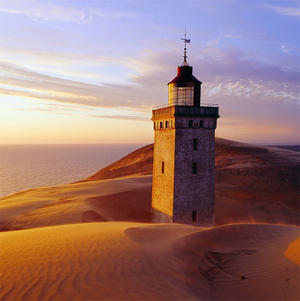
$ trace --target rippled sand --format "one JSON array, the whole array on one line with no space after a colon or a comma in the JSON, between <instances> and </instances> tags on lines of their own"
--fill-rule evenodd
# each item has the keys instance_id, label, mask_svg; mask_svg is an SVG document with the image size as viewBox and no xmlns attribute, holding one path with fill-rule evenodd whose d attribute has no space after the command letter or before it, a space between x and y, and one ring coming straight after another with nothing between
<instances>
[{"instance_id":1,"label":"rippled sand","mask_svg":"<svg viewBox=\"0 0 300 301\"><path fill-rule=\"evenodd\" d=\"M153 225L147 224L108 222L64 225L0 233L1 279L0 300L7 300L220 300L300 300L299 281L299 266L294 262L295 253L299 261L299 245L292 245L299 235L299 229L294 227L263 225L229 225L206 230L195 227L175 224L167 225ZM294 255L289 259L290 252Z\"/></svg>"},{"instance_id":2,"label":"rippled sand","mask_svg":"<svg viewBox=\"0 0 300 301\"><path fill-rule=\"evenodd\" d=\"M220 225L209 229L177 224L151 224L151 189L152 145L144 147L109 166L90 178L78 183L34 189L18 193L0 199L0 300L63 300L239 300L300 300L300 228L292 225L299 223L299 185L297 176L300 155L294 152L253 146L220 139L217 145L216 168L216 222Z\"/></svg>"}]
</instances>

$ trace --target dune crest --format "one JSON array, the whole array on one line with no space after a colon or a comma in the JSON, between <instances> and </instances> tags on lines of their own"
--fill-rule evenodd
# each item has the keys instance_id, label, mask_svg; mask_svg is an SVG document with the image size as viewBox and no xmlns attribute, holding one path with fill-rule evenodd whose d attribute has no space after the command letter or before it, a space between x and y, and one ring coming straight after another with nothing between
<instances>
[{"instance_id":1,"label":"dune crest","mask_svg":"<svg viewBox=\"0 0 300 301\"><path fill-rule=\"evenodd\" d=\"M114 179L95 182L69 184L65 185L41 188L21 193L0 199L0 229L3 231L24 229L54 225L78 223L84 222L121 220L126 221L149 222L151 219L150 212L151 214L151 177L142 177L122 179Z\"/></svg>"},{"instance_id":2,"label":"dune crest","mask_svg":"<svg viewBox=\"0 0 300 301\"><path fill-rule=\"evenodd\" d=\"M89 178L78 183L34 189L9 196L0 199L0 231L31 228L43 226L98 221L126 221L147 222L151 221L151 182L153 145L149 145L135 151L116 162L108 166ZM299 186L300 154L292 151L246 144L217 138L216 143L216 190L215 220L216 224L261 222L266 223L299 225L300 221L299 214L300 207L299 200Z\"/></svg>"},{"instance_id":3,"label":"dune crest","mask_svg":"<svg viewBox=\"0 0 300 301\"><path fill-rule=\"evenodd\" d=\"M0 233L0 244L6 248L0 248L0 256L5 259L1 264L1 281L0 300L171 300L299 300L299 267L284 256L285 249L299 234L299 229L291 226L253 225L230 225L207 229L185 225L173 224L152 225L148 224L108 222L104 223L94 223L76 224L46 227L26 230L4 232Z\"/></svg>"},{"instance_id":4,"label":"dune crest","mask_svg":"<svg viewBox=\"0 0 300 301\"><path fill-rule=\"evenodd\" d=\"M289 259L295 263L300 267L300 237L299 237L289 245L285 252L285 256ZM299 234L300 236L300 232L299 230Z\"/></svg>"}]
</instances>

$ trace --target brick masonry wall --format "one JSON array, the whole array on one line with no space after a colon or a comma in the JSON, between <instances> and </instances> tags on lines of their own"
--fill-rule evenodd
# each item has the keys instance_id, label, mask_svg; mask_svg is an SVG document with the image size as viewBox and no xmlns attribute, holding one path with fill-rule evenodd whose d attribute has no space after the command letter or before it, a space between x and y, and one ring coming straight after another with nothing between
<instances>
[{"instance_id":1,"label":"brick masonry wall","mask_svg":"<svg viewBox=\"0 0 300 301\"><path fill-rule=\"evenodd\" d=\"M175 146L175 129L169 128L165 128L161 129L155 129L154 154L153 168L152 199L153 217L153 221L160 222L165 222L172 221L173 211L174 168ZM165 121L168 120L171 126L171 119L159 119L158 122L163 122L165 127ZM162 162L164 162L164 173L162 173Z\"/></svg>"},{"instance_id":2,"label":"brick masonry wall","mask_svg":"<svg viewBox=\"0 0 300 301\"><path fill-rule=\"evenodd\" d=\"M153 222L174 222L200 225L205 226L213 224L214 220L214 145L215 139L214 135L217 117L212 117L170 116L169 111L168 114L161 114L153 119L155 131L152 196ZM197 139L197 150L193 150L193 139ZM197 173L193 175L193 163L197 163ZM196 214L195 221L192 220L193 210ZM162 173L162 162L165 162L164 173ZM162 121L164 128L159 128ZM168 121L168 128L166 128L166 121ZM190 123L192 121L192 128Z\"/></svg>"},{"instance_id":3,"label":"brick masonry wall","mask_svg":"<svg viewBox=\"0 0 300 301\"><path fill-rule=\"evenodd\" d=\"M181 117L176 120L176 124L181 125L176 130L174 181L174 198L173 221L181 223L193 223L192 216L194 210L196 214L196 219L195 224L206 226L213 224L214 220L214 143L215 139L214 134L214 119L210 118L201 118L204 122L204 128L199 128L197 125L200 119L198 118ZM197 139L197 150L193 150L193 139ZM196 163L197 167L196 174L193 174L193 163ZM193 120L194 128L189 128L189 120Z\"/></svg>"}]
</instances>

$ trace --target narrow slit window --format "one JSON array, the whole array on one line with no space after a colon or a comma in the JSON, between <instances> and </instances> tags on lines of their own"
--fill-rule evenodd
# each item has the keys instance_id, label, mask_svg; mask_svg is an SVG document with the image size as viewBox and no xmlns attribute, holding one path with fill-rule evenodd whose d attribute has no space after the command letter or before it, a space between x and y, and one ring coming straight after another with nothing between
<instances>
[{"instance_id":1,"label":"narrow slit window","mask_svg":"<svg viewBox=\"0 0 300 301\"><path fill-rule=\"evenodd\" d=\"M165 171L165 162L163 160L162 165L162 173L166 172Z\"/></svg>"},{"instance_id":2,"label":"narrow slit window","mask_svg":"<svg viewBox=\"0 0 300 301\"><path fill-rule=\"evenodd\" d=\"M188 128L192 128L193 126L193 120L189 120L188 126L190 127Z\"/></svg>"},{"instance_id":3,"label":"narrow slit window","mask_svg":"<svg viewBox=\"0 0 300 301\"><path fill-rule=\"evenodd\" d=\"M204 126L204 121L202 120L200 120L200 128L203 128Z\"/></svg>"},{"instance_id":4,"label":"narrow slit window","mask_svg":"<svg viewBox=\"0 0 300 301\"><path fill-rule=\"evenodd\" d=\"M193 174L197 174L197 163L195 162L193 162L192 167L192 172Z\"/></svg>"},{"instance_id":5,"label":"narrow slit window","mask_svg":"<svg viewBox=\"0 0 300 301\"><path fill-rule=\"evenodd\" d=\"M163 122L160 122L160 128L163 128Z\"/></svg>"},{"instance_id":6,"label":"narrow slit window","mask_svg":"<svg viewBox=\"0 0 300 301\"><path fill-rule=\"evenodd\" d=\"M198 150L198 139L193 139L193 150Z\"/></svg>"},{"instance_id":7,"label":"narrow slit window","mask_svg":"<svg viewBox=\"0 0 300 301\"><path fill-rule=\"evenodd\" d=\"M196 211L192 211L192 222L197 222L197 211L195 210Z\"/></svg>"},{"instance_id":8,"label":"narrow slit window","mask_svg":"<svg viewBox=\"0 0 300 301\"><path fill-rule=\"evenodd\" d=\"M165 128L168 128L169 126L169 121L166 121L165 124Z\"/></svg>"}]
</instances>

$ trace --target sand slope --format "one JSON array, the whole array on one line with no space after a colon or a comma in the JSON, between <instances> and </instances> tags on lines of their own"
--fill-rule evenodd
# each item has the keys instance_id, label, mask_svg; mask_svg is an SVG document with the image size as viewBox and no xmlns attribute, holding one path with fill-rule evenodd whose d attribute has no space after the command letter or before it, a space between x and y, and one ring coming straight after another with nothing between
<instances>
[{"instance_id":1,"label":"sand slope","mask_svg":"<svg viewBox=\"0 0 300 301\"><path fill-rule=\"evenodd\" d=\"M42 226L95 221L113 221L111 220L146 222L150 222L151 192L151 180L153 145L149 145L134 152L105 168L90 178L73 184L34 189L26 192L22 192L0 199L0 230L24 229ZM237 222L259 222L293 224L300 224L300 209L299 188L300 154L292 151L263 147L240 143L218 138L216 142L216 225Z\"/></svg>"},{"instance_id":2,"label":"sand slope","mask_svg":"<svg viewBox=\"0 0 300 301\"><path fill-rule=\"evenodd\" d=\"M176 224L149 224L151 199L152 145L142 148L109 166L87 180L72 184L40 188L18 193L0 199L0 230L5 231L0 233L0 300L164 300L300 300L300 229L293 226L254 224L258 222L296 224L300 222L299 193L299 154L292 151L248 145L217 138L216 153L216 224L225 224L229 222L245 222L238 224L231 224L208 229Z\"/></svg>"},{"instance_id":3,"label":"sand slope","mask_svg":"<svg viewBox=\"0 0 300 301\"><path fill-rule=\"evenodd\" d=\"M167 225L158 225L109 222L65 225L0 233L0 249L1 266L0 271L1 283L0 300L180 300L299 300L300 296L299 285L299 266L285 256L285 252L300 234L296 227L261 225L229 225L206 230L191 226L171 224ZM299 254L299 246L292 251Z\"/></svg>"},{"instance_id":4,"label":"sand slope","mask_svg":"<svg viewBox=\"0 0 300 301\"><path fill-rule=\"evenodd\" d=\"M300 207L299 190L300 168L300 154L296 152L277 148L259 146L231 141L226 139L216 138L215 167L216 191L216 224L223 224L233 222L258 222L300 224ZM132 153L118 161L101 170L97 173L82 181L98 180L107 179L124 176L132 176L138 173L145 174L152 174L152 167L153 145L149 145Z\"/></svg>"},{"instance_id":5,"label":"sand slope","mask_svg":"<svg viewBox=\"0 0 300 301\"><path fill-rule=\"evenodd\" d=\"M78 182L94 181L124 177L132 176L145 175L152 175L153 157L153 144L150 144L139 149L129 154L117 161L100 170L100 171L93 175L87 178Z\"/></svg>"},{"instance_id":6,"label":"sand slope","mask_svg":"<svg viewBox=\"0 0 300 301\"><path fill-rule=\"evenodd\" d=\"M24 229L52 225L98 221L106 221L117 220L147 222L151 221L151 202L151 177L141 177L122 179L114 179L103 181L73 184L41 188L35 189L20 193L0 199L0 227L1 231Z\"/></svg>"}]
</instances>

